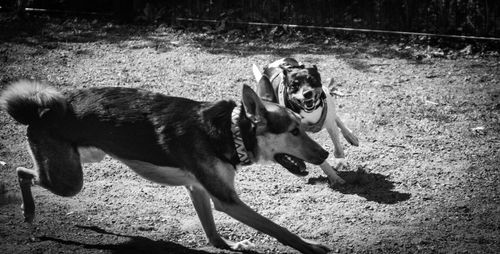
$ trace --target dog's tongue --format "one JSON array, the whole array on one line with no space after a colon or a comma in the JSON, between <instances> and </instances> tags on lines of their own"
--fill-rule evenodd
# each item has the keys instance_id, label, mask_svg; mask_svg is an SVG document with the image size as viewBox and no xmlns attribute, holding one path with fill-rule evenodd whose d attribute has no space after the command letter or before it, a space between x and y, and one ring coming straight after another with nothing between
<instances>
[{"instance_id":1,"label":"dog's tongue","mask_svg":"<svg viewBox=\"0 0 500 254\"><path fill-rule=\"evenodd\" d=\"M309 173L306 170L306 166L303 160L297 158L293 156L286 154L276 154L274 157L275 161L277 162L284 167L289 171L294 174L300 176L305 176Z\"/></svg>"}]
</instances>

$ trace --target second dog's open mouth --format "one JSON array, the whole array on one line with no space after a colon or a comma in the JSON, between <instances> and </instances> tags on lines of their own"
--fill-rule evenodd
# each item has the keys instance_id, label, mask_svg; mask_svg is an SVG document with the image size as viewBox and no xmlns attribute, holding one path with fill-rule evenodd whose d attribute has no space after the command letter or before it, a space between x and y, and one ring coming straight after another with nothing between
<instances>
[{"instance_id":1,"label":"second dog's open mouth","mask_svg":"<svg viewBox=\"0 0 500 254\"><path fill-rule=\"evenodd\" d=\"M315 97L310 99L304 100L301 101L300 104L302 108L305 112L311 112L315 110L319 107L322 106L322 102L324 102L318 97L320 96L315 96Z\"/></svg>"},{"instance_id":2,"label":"second dog's open mouth","mask_svg":"<svg viewBox=\"0 0 500 254\"><path fill-rule=\"evenodd\" d=\"M291 155L282 153L279 153L274 156L275 161L277 162L288 170L292 173L299 176L305 176L309 173L306 170L306 166L303 160Z\"/></svg>"},{"instance_id":3,"label":"second dog's open mouth","mask_svg":"<svg viewBox=\"0 0 500 254\"><path fill-rule=\"evenodd\" d=\"M313 99L309 100L305 100L303 103L303 105L304 109L309 110L310 110L314 109L317 103L316 103L317 101Z\"/></svg>"}]
</instances>

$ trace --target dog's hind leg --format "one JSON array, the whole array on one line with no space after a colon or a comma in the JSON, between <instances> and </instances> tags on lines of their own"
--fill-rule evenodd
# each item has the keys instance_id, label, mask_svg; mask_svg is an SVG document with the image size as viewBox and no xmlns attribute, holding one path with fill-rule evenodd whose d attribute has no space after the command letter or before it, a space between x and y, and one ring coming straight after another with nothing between
<instances>
[{"instance_id":1,"label":"dog's hind leg","mask_svg":"<svg viewBox=\"0 0 500 254\"><path fill-rule=\"evenodd\" d=\"M33 169L29 169L21 167L17 168L17 172L23 200L23 211L26 222L33 222L35 211L35 206L31 190L31 186L33 183L45 188L57 195L68 197L75 195L80 191L83 185L83 174L77 149L69 143L51 136L48 131L31 126L29 126L27 136L28 136L29 150L33 160Z\"/></svg>"}]
</instances>

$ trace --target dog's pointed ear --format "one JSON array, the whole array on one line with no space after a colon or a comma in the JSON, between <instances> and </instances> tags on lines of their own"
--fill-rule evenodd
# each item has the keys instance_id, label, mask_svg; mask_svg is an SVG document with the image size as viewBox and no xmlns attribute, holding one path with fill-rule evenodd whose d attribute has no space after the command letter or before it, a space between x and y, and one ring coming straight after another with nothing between
<instances>
[{"instance_id":1,"label":"dog's pointed ear","mask_svg":"<svg viewBox=\"0 0 500 254\"><path fill-rule=\"evenodd\" d=\"M254 124L258 126L262 125L266 125L267 123L266 117L267 111L263 103L256 93L255 93L253 89L244 83L242 91L242 102L247 116Z\"/></svg>"},{"instance_id":2,"label":"dog's pointed ear","mask_svg":"<svg viewBox=\"0 0 500 254\"><path fill-rule=\"evenodd\" d=\"M257 93L259 97L263 100L272 102L276 102L276 99L274 94L274 90L271 83L269 79L266 75L262 75L258 83L257 88Z\"/></svg>"}]
</instances>

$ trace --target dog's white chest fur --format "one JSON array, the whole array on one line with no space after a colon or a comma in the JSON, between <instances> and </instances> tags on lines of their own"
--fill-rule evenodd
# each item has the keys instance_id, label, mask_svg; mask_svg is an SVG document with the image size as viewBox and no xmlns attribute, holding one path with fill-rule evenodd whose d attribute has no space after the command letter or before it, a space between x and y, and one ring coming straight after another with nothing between
<instances>
[{"instance_id":1,"label":"dog's white chest fur","mask_svg":"<svg viewBox=\"0 0 500 254\"><path fill-rule=\"evenodd\" d=\"M326 97L325 101L327 105L326 120L324 125L328 125L328 122L334 121L336 120L331 118L336 115L336 105L334 97L331 96L327 87L323 86L322 88L324 93L325 93ZM306 112L301 110L300 115L303 117L302 122L306 124L315 124L321 119L323 112L323 106L322 106L311 112ZM326 126L321 126L322 128Z\"/></svg>"},{"instance_id":2,"label":"dog's white chest fur","mask_svg":"<svg viewBox=\"0 0 500 254\"><path fill-rule=\"evenodd\" d=\"M301 121L306 124L313 124L317 123L320 119L323 112L323 107L320 107L311 112L306 112L302 110L301 109L300 115L301 115L303 119Z\"/></svg>"}]
</instances>

